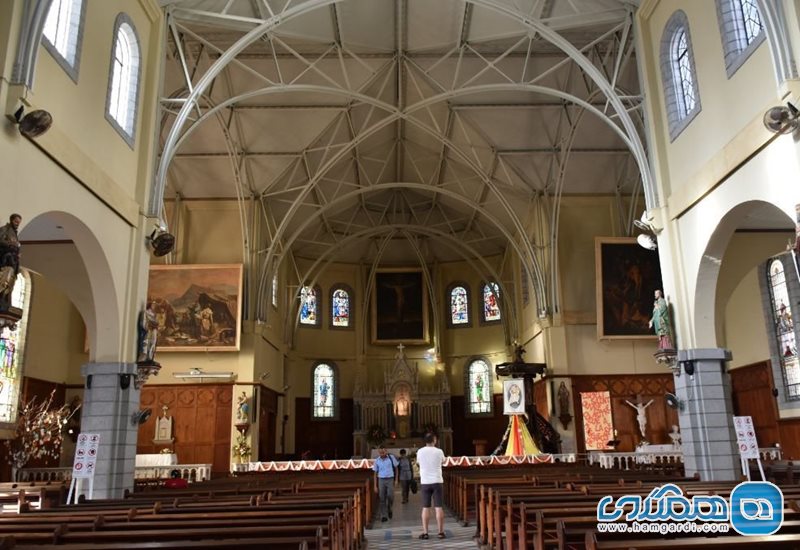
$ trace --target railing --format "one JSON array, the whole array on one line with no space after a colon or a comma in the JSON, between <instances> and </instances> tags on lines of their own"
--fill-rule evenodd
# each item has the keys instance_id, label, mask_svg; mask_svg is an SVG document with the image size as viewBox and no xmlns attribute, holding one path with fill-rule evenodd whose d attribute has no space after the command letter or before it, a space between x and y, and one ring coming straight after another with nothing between
<instances>
[{"instance_id":1,"label":"railing","mask_svg":"<svg viewBox=\"0 0 800 550\"><path fill-rule=\"evenodd\" d=\"M328 460L274 461L233 464L232 471L236 473L278 471L323 470L358 469L371 469L373 464L373 459L361 458ZM571 453L563 454L547 454L516 456L497 455L493 456L453 456L445 458L444 466L504 465L509 464L531 464L560 462L565 463L575 463L577 459L576 454Z\"/></svg>"},{"instance_id":2,"label":"railing","mask_svg":"<svg viewBox=\"0 0 800 550\"><path fill-rule=\"evenodd\" d=\"M597 463L604 469L619 468L630 469L630 466L636 464L663 464L683 462L683 454L681 450L670 451L664 451L654 452L613 452L591 451L587 454L587 460L590 465ZM781 460L781 449L778 447L765 447L759 449L759 453L762 460Z\"/></svg>"},{"instance_id":3,"label":"railing","mask_svg":"<svg viewBox=\"0 0 800 550\"><path fill-rule=\"evenodd\" d=\"M174 465L157 466L135 467L134 479L169 479L173 470L178 470L182 478L186 479L191 482L196 481L210 480L212 464L176 464ZM53 468L23 468L17 471L16 482L37 481L71 481L72 467L55 467Z\"/></svg>"}]
</instances>

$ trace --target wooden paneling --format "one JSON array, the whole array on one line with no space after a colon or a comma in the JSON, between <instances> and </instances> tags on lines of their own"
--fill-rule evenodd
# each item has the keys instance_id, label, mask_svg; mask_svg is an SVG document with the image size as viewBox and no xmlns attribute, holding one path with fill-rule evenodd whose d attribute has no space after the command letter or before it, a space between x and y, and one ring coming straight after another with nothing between
<instances>
[{"instance_id":1,"label":"wooden paneling","mask_svg":"<svg viewBox=\"0 0 800 550\"><path fill-rule=\"evenodd\" d=\"M140 401L142 408L152 408L153 413L148 421L139 428L137 453L159 453L165 446L161 445L157 446L152 443L155 431L155 419L162 414L162 406L169 406L167 414L173 418L173 435L175 442L171 447L177 455L180 463L211 463L213 473L225 476L230 471L231 442L232 384L211 384L183 385L146 386L142 389Z\"/></svg>"},{"instance_id":2,"label":"wooden paneling","mask_svg":"<svg viewBox=\"0 0 800 550\"><path fill-rule=\"evenodd\" d=\"M453 396L451 401L453 437L453 456L472 455L476 452L473 440L487 440L487 453L491 453L500 442L508 425L508 417L503 414L503 394L494 394L493 399L493 417L465 417L465 407L464 396Z\"/></svg>"},{"instance_id":3,"label":"wooden paneling","mask_svg":"<svg viewBox=\"0 0 800 550\"><path fill-rule=\"evenodd\" d=\"M311 400L307 398L297 398L295 402L296 419L295 424L295 452L299 456L306 451L311 451L312 456L316 458L350 458L353 453L353 399L339 399L339 420L311 420Z\"/></svg>"},{"instance_id":4,"label":"wooden paneling","mask_svg":"<svg viewBox=\"0 0 800 550\"><path fill-rule=\"evenodd\" d=\"M779 434L783 458L789 460L795 460L800 459L800 419L779 420Z\"/></svg>"},{"instance_id":5,"label":"wooden paneling","mask_svg":"<svg viewBox=\"0 0 800 550\"><path fill-rule=\"evenodd\" d=\"M761 362L730 370L734 414L738 416L752 416L759 447L773 446L773 444L781 439L778 423L778 414L776 402L773 392L774 385L771 370L768 362Z\"/></svg>"},{"instance_id":6,"label":"wooden paneling","mask_svg":"<svg viewBox=\"0 0 800 550\"><path fill-rule=\"evenodd\" d=\"M583 422L580 393L585 392L606 391L610 393L613 422L620 444L617 448L618 452L633 451L641 439L636 410L625 401L635 402L638 395L641 395L644 403L653 400L652 404L646 408L646 440L652 444L668 444L672 442L667 435L673 424L678 424L677 412L667 406L665 396L666 392L674 392L674 382L671 374L657 375L633 375L572 376L573 400L576 417L575 422L577 443L579 452L585 452L585 445L583 433Z\"/></svg>"},{"instance_id":7,"label":"wooden paneling","mask_svg":"<svg viewBox=\"0 0 800 550\"><path fill-rule=\"evenodd\" d=\"M256 386L255 391L258 392L257 406L258 414L258 420L259 442L257 459L261 461L276 460L275 446L277 425L277 414L278 394L272 389L262 386Z\"/></svg>"}]
</instances>

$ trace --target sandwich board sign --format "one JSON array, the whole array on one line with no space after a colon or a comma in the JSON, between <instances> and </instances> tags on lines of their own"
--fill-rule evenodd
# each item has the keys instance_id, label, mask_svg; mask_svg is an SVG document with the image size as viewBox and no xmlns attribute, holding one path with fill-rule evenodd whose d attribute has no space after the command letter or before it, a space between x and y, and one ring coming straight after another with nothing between
<instances>
[{"instance_id":1,"label":"sandwich board sign","mask_svg":"<svg viewBox=\"0 0 800 550\"><path fill-rule=\"evenodd\" d=\"M78 480L89 479L89 498L92 499L93 489L93 480L98 454L100 438L99 434L80 433L77 440L70 487L67 502L69 504L74 491L75 495L75 504L78 500L78 491L75 491Z\"/></svg>"}]
</instances>

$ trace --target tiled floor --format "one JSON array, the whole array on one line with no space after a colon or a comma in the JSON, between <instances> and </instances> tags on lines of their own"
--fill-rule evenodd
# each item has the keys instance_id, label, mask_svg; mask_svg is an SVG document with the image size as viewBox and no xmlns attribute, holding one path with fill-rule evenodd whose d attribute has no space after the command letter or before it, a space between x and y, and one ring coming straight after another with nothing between
<instances>
[{"instance_id":1,"label":"tiled floor","mask_svg":"<svg viewBox=\"0 0 800 550\"><path fill-rule=\"evenodd\" d=\"M445 529L446 539L438 539L435 517L431 517L429 524L429 532L431 539L421 541L418 537L422 531L421 524L421 509L420 494L410 495L409 503L401 504L401 496L398 488L395 493L393 512L393 518L385 522L381 522L378 516L373 523L373 528L365 531L367 542L366 547L370 550L400 550L438 548L473 549L478 548L478 544L473 538L475 531L475 524L464 528L458 523L455 517L451 516L445 507Z\"/></svg>"}]
</instances>

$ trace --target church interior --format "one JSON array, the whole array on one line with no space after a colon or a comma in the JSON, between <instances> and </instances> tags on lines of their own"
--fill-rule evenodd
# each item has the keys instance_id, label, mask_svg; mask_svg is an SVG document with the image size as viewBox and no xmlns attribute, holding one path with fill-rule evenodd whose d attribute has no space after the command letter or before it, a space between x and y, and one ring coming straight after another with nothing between
<instances>
[{"instance_id":1,"label":"church interior","mask_svg":"<svg viewBox=\"0 0 800 550\"><path fill-rule=\"evenodd\" d=\"M141 456L169 455L200 479L220 479L249 464L372 458L375 447L417 449L425 432L435 432L447 457L502 455L510 398L496 365L521 361L543 366L524 396L533 408L537 451L589 463L604 454L677 450L686 475L713 481L738 480L741 470L733 417L751 417L761 451L784 460L800 459L800 374L793 317L800 306L800 150L797 143L800 120L800 6L787 0L295 0L8 0L0 4L2 217L20 214L18 268L8 303L0 307L0 435L10 452L29 404L48 400L65 412L62 451L0 462L0 482L26 469L72 469L78 433L99 434L94 494L114 499L132 487ZM49 127L28 128L39 111L50 113Z\"/></svg>"}]
</instances>

